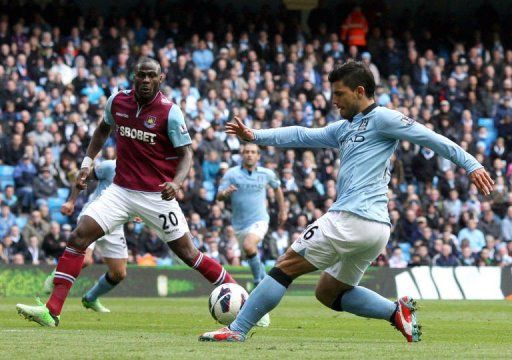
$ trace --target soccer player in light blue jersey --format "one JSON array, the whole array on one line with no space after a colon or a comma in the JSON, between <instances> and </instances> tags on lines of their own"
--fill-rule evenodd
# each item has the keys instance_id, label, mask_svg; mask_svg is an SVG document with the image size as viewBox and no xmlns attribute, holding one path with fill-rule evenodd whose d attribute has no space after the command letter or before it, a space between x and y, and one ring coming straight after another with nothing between
<instances>
[{"instance_id":1,"label":"soccer player in light blue jersey","mask_svg":"<svg viewBox=\"0 0 512 360\"><path fill-rule=\"evenodd\" d=\"M397 111L377 106L374 100L375 81L372 74L366 66L358 62L349 62L331 71L329 78L332 87L333 103L339 110L344 120L338 121L323 128L313 129L297 127L263 130L253 130L248 128L235 116L235 122L226 125L226 132L260 145L270 145L278 147L338 148L341 164L337 181L337 199L328 212L308 227L287 251L253 292L233 323L216 331L205 333L198 339L204 341L244 341L249 331L259 318L276 307L295 278L318 269L324 270L316 287L316 297L320 302L336 311L345 311L360 316L390 321L410 343L419 341L421 333L416 317L415 302L407 295L393 302L368 289L357 285L370 264L386 246L390 233L390 223L387 208L387 190L390 177L388 169L391 157L401 139L430 148L466 170L470 179L484 195L489 195L492 190L493 181L483 167L476 159L450 140L432 131Z\"/></svg>"},{"instance_id":2,"label":"soccer player in light blue jersey","mask_svg":"<svg viewBox=\"0 0 512 360\"><path fill-rule=\"evenodd\" d=\"M285 208L283 191L280 187L280 182L275 173L271 170L257 165L260 159L260 151L257 145L249 143L244 146L242 154L243 160L241 166L232 167L224 174L218 190L217 199L221 201L231 198L232 212L232 224L252 272L255 286L262 280L266 274L258 253L258 245L264 238L269 228L269 216L267 211L266 200L267 186L274 188L279 209L278 221L280 226L287 220L287 212Z\"/></svg>"},{"instance_id":3,"label":"soccer player in light blue jersey","mask_svg":"<svg viewBox=\"0 0 512 360\"><path fill-rule=\"evenodd\" d=\"M105 263L108 267L108 271L100 277L97 283L83 296L82 301L83 306L88 309L103 313L111 311L100 303L99 297L109 292L123 280L126 276L126 270L128 255L123 227L122 225L92 244L87 248L85 261L83 267L93 263L92 255L96 246L98 247ZM116 160L106 160L97 164L89 174L87 180L98 182L97 186L93 193L89 196L89 201L84 207L79 217L81 216L89 204L101 194L107 187L111 185L115 174L116 164ZM71 193L68 199L61 207L61 212L65 215L69 216L73 214L76 202L81 190L73 185ZM44 293L51 293L53 286L53 279L55 275L55 271L45 280L44 289Z\"/></svg>"},{"instance_id":4,"label":"soccer player in light blue jersey","mask_svg":"<svg viewBox=\"0 0 512 360\"><path fill-rule=\"evenodd\" d=\"M266 200L267 186L274 188L279 208L278 219L279 226L285 223L288 215L285 207L283 191L280 187L280 182L275 173L271 170L257 165L260 159L260 148L255 144L249 143L244 146L242 154L242 165L231 168L223 175L216 198L221 201L231 198L232 212L232 224L251 270L255 287L262 281L266 274L265 270L258 253L258 245L264 238L269 228L269 216L267 211ZM259 326L268 326L270 322L269 316L265 315L258 323Z\"/></svg>"}]
</instances>

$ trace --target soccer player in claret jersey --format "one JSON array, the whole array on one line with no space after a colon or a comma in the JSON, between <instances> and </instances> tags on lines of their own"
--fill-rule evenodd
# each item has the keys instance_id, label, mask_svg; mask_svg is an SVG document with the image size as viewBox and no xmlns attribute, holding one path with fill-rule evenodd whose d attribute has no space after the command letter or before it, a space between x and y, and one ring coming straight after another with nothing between
<instances>
[{"instance_id":1,"label":"soccer player in claret jersey","mask_svg":"<svg viewBox=\"0 0 512 360\"><path fill-rule=\"evenodd\" d=\"M323 128L314 129L296 127L262 130L252 130L235 117L235 122L226 125L226 131L243 139L261 145L270 145L279 147L338 148L341 164L337 181L337 199L326 214L310 225L292 245L253 292L233 323L219 330L205 333L198 338L202 341L244 341L249 331L263 315L276 307L295 278L318 269L323 270L316 289L316 297L324 305L336 311L345 311L360 316L388 321L401 332L408 342L419 342L421 333L416 317L415 302L407 295L393 302L368 289L358 285L366 269L385 247L390 234L390 224L387 206L387 190L390 177L389 170L390 158L397 146L400 139L428 147L466 170L470 179L484 195L489 195L493 188L493 181L476 159L450 140L432 131L397 111L377 106L374 100L375 83L371 71L360 62L349 62L332 70L328 77L332 87L333 102L345 120L335 122Z\"/></svg>"},{"instance_id":2,"label":"soccer player in claret jersey","mask_svg":"<svg viewBox=\"0 0 512 360\"><path fill-rule=\"evenodd\" d=\"M128 251L125 239L123 225L119 225L111 233L107 234L93 243L87 248L85 258L82 269L93 262L92 255L96 247L99 249L104 261L108 268L107 272L99 278L98 282L82 297L82 305L87 309L102 313L110 312L111 311L100 303L99 297L107 293L117 286L126 276L126 270L128 255ZM79 219L85 211L90 203L100 196L103 191L112 184L115 174L116 160L105 160L95 165L90 172L87 180L94 181L98 181L97 187L91 195L88 202L84 207L78 218ZM61 206L61 213L68 216L72 215L74 211L76 201L81 190L73 186L68 200ZM46 294L50 294L53 289L53 280L56 274L55 269L45 281L43 290Z\"/></svg>"},{"instance_id":3,"label":"soccer player in claret jersey","mask_svg":"<svg viewBox=\"0 0 512 360\"><path fill-rule=\"evenodd\" d=\"M80 170L76 185L83 190L91 169L92 161L101 149L113 129L116 134L117 153L116 172L113 184L88 206L71 236L68 245L58 263L54 280L54 288L46 305L31 306L20 304L16 305L18 312L26 318L45 326L57 326L62 307L72 285L81 270L86 248L96 240L111 232L134 216L139 216L147 226L153 228L179 258L198 271L209 281L215 285L234 281L222 266L196 249L191 239L185 217L175 198L190 169L193 156L190 137L181 110L159 91L159 87L164 78L159 63L152 59L144 58L135 65L134 89L116 93L108 99L103 120L95 131Z\"/></svg>"},{"instance_id":4,"label":"soccer player in claret jersey","mask_svg":"<svg viewBox=\"0 0 512 360\"><path fill-rule=\"evenodd\" d=\"M258 253L258 245L266 235L269 225L269 217L266 206L266 190L268 185L274 188L279 208L278 222L281 226L287 219L283 193L280 187L280 182L275 173L271 170L257 165L260 159L260 151L257 145L249 143L244 146L242 153L243 158L242 165L230 168L224 175L218 190L217 199L222 201L231 198L232 212L232 224L250 267L256 287L266 275L265 270ZM268 326L270 322L268 314L259 321L258 326Z\"/></svg>"}]
</instances>

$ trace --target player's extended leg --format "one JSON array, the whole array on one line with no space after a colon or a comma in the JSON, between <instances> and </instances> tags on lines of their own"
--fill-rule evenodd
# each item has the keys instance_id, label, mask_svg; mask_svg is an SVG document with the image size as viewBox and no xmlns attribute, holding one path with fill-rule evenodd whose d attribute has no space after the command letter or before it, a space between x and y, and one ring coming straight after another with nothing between
<instances>
[{"instance_id":1,"label":"player's extended leg","mask_svg":"<svg viewBox=\"0 0 512 360\"><path fill-rule=\"evenodd\" d=\"M127 259L109 258L102 258L108 267L108 271L100 277L97 283L90 289L87 292L82 299L82 303L85 308L102 313L108 313L111 311L101 304L98 298L107 293L117 286L120 282L124 280L126 276Z\"/></svg>"},{"instance_id":2,"label":"player's extended leg","mask_svg":"<svg viewBox=\"0 0 512 360\"><path fill-rule=\"evenodd\" d=\"M258 245L261 240L257 234L249 233L245 236L243 243L243 248L246 255L247 261L250 267L253 277L253 281L255 287L262 281L266 274L265 270L258 253Z\"/></svg>"},{"instance_id":3,"label":"player's extended leg","mask_svg":"<svg viewBox=\"0 0 512 360\"><path fill-rule=\"evenodd\" d=\"M318 300L326 306L336 311L345 311L363 317L387 320L399 330L409 342L420 341L421 332L416 320L414 302L410 299L406 297L400 299L396 302L391 301L371 290L361 286L354 286L346 284L338 280L326 272L323 272L317 286L315 294Z\"/></svg>"},{"instance_id":4,"label":"player's extended leg","mask_svg":"<svg viewBox=\"0 0 512 360\"><path fill-rule=\"evenodd\" d=\"M226 283L237 283L226 270L217 262L199 251L194 245L188 232L181 237L167 243L171 250L183 261L189 266L193 268L203 275L208 281L214 285L218 285Z\"/></svg>"},{"instance_id":5,"label":"player's extended leg","mask_svg":"<svg viewBox=\"0 0 512 360\"><path fill-rule=\"evenodd\" d=\"M246 336L252 327L254 327L258 320L277 306L281 300L292 281L302 275L317 270L310 262L290 248L289 248L285 254L279 258L276 265L260 283L252 293L238 315L234 322L227 327L222 328L216 331L205 333L199 337L199 341L244 341Z\"/></svg>"},{"instance_id":6,"label":"player's extended leg","mask_svg":"<svg viewBox=\"0 0 512 360\"><path fill-rule=\"evenodd\" d=\"M55 268L48 276L45 280L43 286L43 293L48 295L52 293L53 287L53 282L56 270ZM94 262L93 257L94 248L88 247L85 254L84 260L82 265L82 269L90 265Z\"/></svg>"},{"instance_id":7,"label":"player's extended leg","mask_svg":"<svg viewBox=\"0 0 512 360\"><path fill-rule=\"evenodd\" d=\"M41 304L37 306L29 306L21 304L16 305L18 312L26 318L39 323L44 326L57 326L59 321L59 316L66 298L76 278L81 271L87 247L93 242L104 235L104 231L96 221L88 216L82 216L77 227L72 233L65 250L58 263L54 279L54 288L50 297L45 306Z\"/></svg>"},{"instance_id":8,"label":"player's extended leg","mask_svg":"<svg viewBox=\"0 0 512 360\"><path fill-rule=\"evenodd\" d=\"M317 285L315 293L317 299L326 306L331 308L336 311L346 311L362 317L390 320L394 314L397 308L395 303L368 289L360 286L354 286L343 283L327 273L323 272Z\"/></svg>"}]
</instances>

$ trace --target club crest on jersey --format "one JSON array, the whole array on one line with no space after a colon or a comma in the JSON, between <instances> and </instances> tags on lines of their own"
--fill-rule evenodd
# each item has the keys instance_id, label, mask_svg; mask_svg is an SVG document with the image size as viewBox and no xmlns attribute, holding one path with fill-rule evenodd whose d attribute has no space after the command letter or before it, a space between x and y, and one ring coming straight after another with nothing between
<instances>
[{"instance_id":1,"label":"club crest on jersey","mask_svg":"<svg viewBox=\"0 0 512 360\"><path fill-rule=\"evenodd\" d=\"M404 115L401 119L401 122L405 124L407 126L411 126L415 121L415 120Z\"/></svg>"},{"instance_id":2,"label":"club crest on jersey","mask_svg":"<svg viewBox=\"0 0 512 360\"><path fill-rule=\"evenodd\" d=\"M156 116L150 115L149 115L147 119L144 122L145 127L152 129L153 128L156 126L156 120L157 120Z\"/></svg>"},{"instance_id":3,"label":"club crest on jersey","mask_svg":"<svg viewBox=\"0 0 512 360\"><path fill-rule=\"evenodd\" d=\"M358 131L365 131L367 128L367 124L368 126L369 119L364 119L361 123L358 129Z\"/></svg>"}]
</instances>

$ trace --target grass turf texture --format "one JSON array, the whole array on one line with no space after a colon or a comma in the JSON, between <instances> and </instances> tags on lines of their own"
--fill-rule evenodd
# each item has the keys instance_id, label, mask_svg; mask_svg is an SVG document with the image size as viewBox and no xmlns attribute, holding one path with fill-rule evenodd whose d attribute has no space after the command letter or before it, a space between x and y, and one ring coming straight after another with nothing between
<instances>
[{"instance_id":1,"label":"grass turf texture","mask_svg":"<svg viewBox=\"0 0 512 360\"><path fill-rule=\"evenodd\" d=\"M456 359L483 358L512 359L512 303L504 301L420 301L419 319L423 327L423 342L407 344L404 338L385 321L363 319L349 314L335 312L323 307L311 297L294 296L285 298L281 304L271 315L272 325L268 328L254 328L252 336L244 343L205 343L196 341L199 334L219 327L208 314L206 298L143 299L139 298L104 298L103 303L113 311L109 314L98 314L83 309L78 298L71 298L66 303L60 325L57 329L43 328L34 322L29 323L15 312L15 303L32 303L33 299L21 298L0 298L0 359L57 359L77 358L125 359L129 358L148 359L162 358L171 359L288 359L333 359L337 358L364 359L394 358L399 359Z\"/></svg>"}]
</instances>

